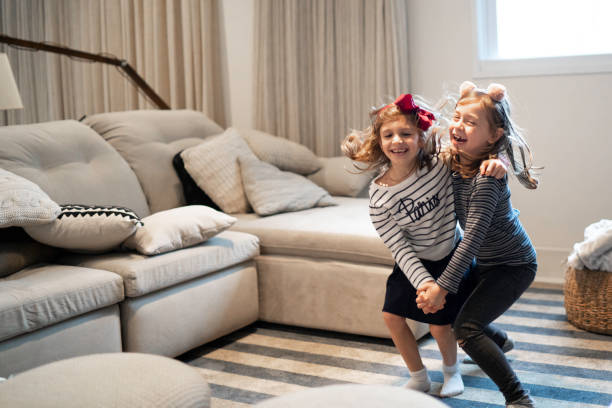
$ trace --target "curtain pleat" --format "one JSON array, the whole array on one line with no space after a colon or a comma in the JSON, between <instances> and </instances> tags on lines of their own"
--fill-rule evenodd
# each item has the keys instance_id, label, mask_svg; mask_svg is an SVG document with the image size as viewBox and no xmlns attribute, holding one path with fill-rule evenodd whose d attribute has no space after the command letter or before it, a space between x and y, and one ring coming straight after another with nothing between
<instances>
[{"instance_id":1,"label":"curtain pleat","mask_svg":"<svg viewBox=\"0 0 612 408\"><path fill-rule=\"evenodd\" d=\"M173 109L192 109L204 112L223 127L227 126L229 111L227 72L224 50L224 37L221 32L219 0L0 0L0 33L32 41L43 41L93 53L102 53L126 60ZM24 104L24 109L0 112L0 124L19 124L64 119L78 119L83 115L109 111L156 108L154 104L130 82L125 74L111 66L74 59L42 51L31 52L0 44L0 52L7 52Z\"/></svg>"},{"instance_id":2,"label":"curtain pleat","mask_svg":"<svg viewBox=\"0 0 612 408\"><path fill-rule=\"evenodd\" d=\"M254 107L256 128L305 144L318 154L324 156L340 155L340 142L352 128L361 128L368 125L368 112L371 107L387 102L400 93L408 91L407 0L255 0L255 59L254 76L255 80Z\"/></svg>"}]
</instances>

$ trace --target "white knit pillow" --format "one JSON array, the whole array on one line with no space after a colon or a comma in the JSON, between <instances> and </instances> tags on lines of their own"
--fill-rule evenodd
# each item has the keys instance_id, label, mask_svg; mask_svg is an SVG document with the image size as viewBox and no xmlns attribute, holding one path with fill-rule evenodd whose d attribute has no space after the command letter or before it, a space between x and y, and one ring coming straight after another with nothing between
<instances>
[{"instance_id":1,"label":"white knit pillow","mask_svg":"<svg viewBox=\"0 0 612 408\"><path fill-rule=\"evenodd\" d=\"M56 219L60 212L60 207L36 184L22 177L0 168L0 227L22 226L44 224L49 223Z\"/></svg>"},{"instance_id":2,"label":"white knit pillow","mask_svg":"<svg viewBox=\"0 0 612 408\"><path fill-rule=\"evenodd\" d=\"M211 137L199 144L183 151L181 155L186 170L200 188L226 213L247 213L250 209L244 190L240 169L237 157L256 158L247 144L234 128L229 128L223 134Z\"/></svg>"},{"instance_id":3,"label":"white knit pillow","mask_svg":"<svg viewBox=\"0 0 612 408\"><path fill-rule=\"evenodd\" d=\"M246 193L250 203L257 214L262 216L285 212L302 210L314 207L330 206L336 204L328 192L303 176L290 172L285 172L268 163L261 161L256 158L239 158Z\"/></svg>"},{"instance_id":4,"label":"white knit pillow","mask_svg":"<svg viewBox=\"0 0 612 408\"><path fill-rule=\"evenodd\" d=\"M295 142L260 131L252 129L238 129L239 134L243 137L257 157L261 160L269 163L282 170L296 173L304 175L312 174L321 168L322 164L314 153L305 146Z\"/></svg>"},{"instance_id":5,"label":"white knit pillow","mask_svg":"<svg viewBox=\"0 0 612 408\"><path fill-rule=\"evenodd\" d=\"M134 249L145 255L155 255L199 244L205 241L230 227L236 222L236 218L202 205L191 205L158 212L142 219L144 226L138 230L123 243L124 248Z\"/></svg>"}]
</instances>

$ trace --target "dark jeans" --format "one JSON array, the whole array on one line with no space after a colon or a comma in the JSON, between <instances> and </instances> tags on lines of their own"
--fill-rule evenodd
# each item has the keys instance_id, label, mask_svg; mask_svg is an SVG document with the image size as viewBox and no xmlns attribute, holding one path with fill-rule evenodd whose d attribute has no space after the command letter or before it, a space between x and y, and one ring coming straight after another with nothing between
<instances>
[{"instance_id":1,"label":"dark jeans","mask_svg":"<svg viewBox=\"0 0 612 408\"><path fill-rule=\"evenodd\" d=\"M526 393L516 375L507 360L501 348L507 337L506 333L489 324L504 313L521 295L528 288L535 276L537 263L525 265L517 266L502 265L489 267L478 265L475 272L476 285L457 317L454 326L454 330L460 346L480 367L495 383L503 394L507 402L516 401Z\"/></svg>"}]
</instances>

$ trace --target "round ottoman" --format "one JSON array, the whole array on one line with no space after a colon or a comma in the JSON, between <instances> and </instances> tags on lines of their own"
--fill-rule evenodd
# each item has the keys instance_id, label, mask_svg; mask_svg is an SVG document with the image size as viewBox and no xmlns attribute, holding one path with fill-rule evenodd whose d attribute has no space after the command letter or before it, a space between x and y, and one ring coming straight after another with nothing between
<instances>
[{"instance_id":1,"label":"round ottoman","mask_svg":"<svg viewBox=\"0 0 612 408\"><path fill-rule=\"evenodd\" d=\"M54 362L23 372L0 383L0 407L171 407L210 407L210 390L206 381L193 367L169 358L155 355L135 353L111 353L83 356Z\"/></svg>"},{"instance_id":2,"label":"round ottoman","mask_svg":"<svg viewBox=\"0 0 612 408\"><path fill-rule=\"evenodd\" d=\"M309 407L316 408L323 407L346 408L362 407L375 408L409 408L413 407L424 408L448 408L448 406L437 399L424 393L399 387L384 385L360 385L350 384L348 385L335 385L309 389L265 400L255 405L259 408L300 408Z\"/></svg>"}]
</instances>

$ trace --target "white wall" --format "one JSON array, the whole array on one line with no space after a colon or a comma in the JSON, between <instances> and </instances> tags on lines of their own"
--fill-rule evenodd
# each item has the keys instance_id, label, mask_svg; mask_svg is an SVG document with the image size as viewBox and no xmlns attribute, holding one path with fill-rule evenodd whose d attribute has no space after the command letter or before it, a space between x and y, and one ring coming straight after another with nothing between
<instances>
[{"instance_id":1,"label":"white wall","mask_svg":"<svg viewBox=\"0 0 612 408\"><path fill-rule=\"evenodd\" d=\"M561 265L575 242L582 241L585 226L604 218L612 219L612 142L609 125L612 85L612 74L586 74L580 75L498 78L474 81L485 88L489 82L500 82L507 86L514 108L514 117L519 125L527 130L527 138L534 152L536 163L545 167L540 179L541 185L536 191L529 191L516 183L512 183L513 205L521 211L521 218L536 247L540 263L537 280L562 282L565 268ZM473 45L472 40L472 0L451 1L430 0L426 1L410 1L409 25L412 91L433 99L439 98L444 86L455 88L465 79L472 80Z\"/></svg>"},{"instance_id":2,"label":"white wall","mask_svg":"<svg viewBox=\"0 0 612 408\"><path fill-rule=\"evenodd\" d=\"M527 130L527 137L534 152L537 164L544 166L540 188L532 192L515 183L511 184L513 205L521 211L521 219L536 246L540 265L537 281L563 282L565 268L562 264L575 242L582 241L585 226L604 218L612 219L612 136L609 123L612 87L612 74L524 77L475 80L478 85L485 86L494 81L507 85L514 107L514 117L519 125ZM410 0L409 13L410 59L410 91L434 100L440 96L445 88L455 90L463 80L472 80L472 0ZM233 124L252 128L253 50L253 0L224 0Z\"/></svg>"}]
</instances>

